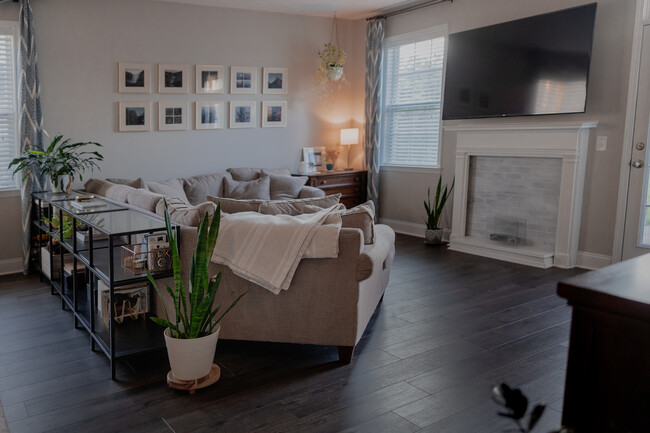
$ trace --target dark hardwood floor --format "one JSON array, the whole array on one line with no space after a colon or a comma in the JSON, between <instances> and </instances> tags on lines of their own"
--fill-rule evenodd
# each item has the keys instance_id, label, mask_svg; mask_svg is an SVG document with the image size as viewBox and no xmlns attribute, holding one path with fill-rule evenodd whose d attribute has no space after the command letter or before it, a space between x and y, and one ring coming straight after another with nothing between
<instances>
[{"instance_id":1,"label":"dark hardwood floor","mask_svg":"<svg viewBox=\"0 0 650 433\"><path fill-rule=\"evenodd\" d=\"M168 389L164 379L168 369L165 351L118 362L118 381L111 381L108 361L103 354L91 352L88 334L75 328L69 311L61 311L61 302L38 277L0 277L0 399L10 432L314 432L481 432L500 432L512 425L496 415L497 407L490 399L491 387L503 381L522 388L532 402L545 401L550 405L538 428L541 433L560 426L571 309L555 293L558 280L584 271L554 269L544 270L453 252L443 247L424 246L421 239L397 235L397 252L384 301L376 312L349 365L338 364L336 347L225 341L218 341L216 360L222 366L222 378L216 385L192 395Z\"/></svg>"}]
</instances>

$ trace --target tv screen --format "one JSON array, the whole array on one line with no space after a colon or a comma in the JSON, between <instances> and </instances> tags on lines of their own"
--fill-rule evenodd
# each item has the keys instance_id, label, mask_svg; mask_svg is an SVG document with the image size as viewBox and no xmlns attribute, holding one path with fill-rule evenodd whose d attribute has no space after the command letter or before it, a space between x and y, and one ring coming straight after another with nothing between
<instances>
[{"instance_id":1,"label":"tv screen","mask_svg":"<svg viewBox=\"0 0 650 433\"><path fill-rule=\"evenodd\" d=\"M444 97L443 120L585 112L587 89L596 5L591 4L449 35Z\"/></svg>"}]
</instances>

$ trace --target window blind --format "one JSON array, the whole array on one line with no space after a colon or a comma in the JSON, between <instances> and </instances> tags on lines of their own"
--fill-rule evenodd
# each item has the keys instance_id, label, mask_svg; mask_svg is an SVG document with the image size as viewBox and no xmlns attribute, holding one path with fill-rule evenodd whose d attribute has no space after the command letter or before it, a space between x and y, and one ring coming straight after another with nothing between
<instances>
[{"instance_id":1,"label":"window blind","mask_svg":"<svg viewBox=\"0 0 650 433\"><path fill-rule=\"evenodd\" d=\"M16 156L17 143L16 124L16 80L15 76L16 66L15 43L15 36L11 28L0 27L0 190L5 189L14 189L18 186L19 175L14 178L11 170L7 168L12 159Z\"/></svg>"},{"instance_id":2,"label":"window blind","mask_svg":"<svg viewBox=\"0 0 650 433\"><path fill-rule=\"evenodd\" d=\"M404 166L439 167L439 152L442 92L445 46L445 37L439 30L436 37L422 38L422 34L409 38L402 38L388 41L385 56L385 80L383 110L383 126L381 147L382 165Z\"/></svg>"}]
</instances>

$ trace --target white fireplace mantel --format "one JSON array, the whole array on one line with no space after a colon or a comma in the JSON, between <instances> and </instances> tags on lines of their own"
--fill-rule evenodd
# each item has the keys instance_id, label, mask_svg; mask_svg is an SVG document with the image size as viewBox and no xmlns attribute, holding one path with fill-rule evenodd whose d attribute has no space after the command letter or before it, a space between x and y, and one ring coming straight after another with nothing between
<instances>
[{"instance_id":1,"label":"white fireplace mantel","mask_svg":"<svg viewBox=\"0 0 650 433\"><path fill-rule=\"evenodd\" d=\"M450 240L450 249L545 268L552 266L571 268L575 266L577 254L587 153L590 131L598 125L597 120L586 122L570 122L499 124L462 124L445 127L445 131L457 132L455 179L456 177L456 190L454 195L452 229ZM562 170L558 208L555 251L544 251L528 247L510 247L499 243L473 237L466 236L469 164L471 156L480 156L558 158L562 158Z\"/></svg>"}]
</instances>

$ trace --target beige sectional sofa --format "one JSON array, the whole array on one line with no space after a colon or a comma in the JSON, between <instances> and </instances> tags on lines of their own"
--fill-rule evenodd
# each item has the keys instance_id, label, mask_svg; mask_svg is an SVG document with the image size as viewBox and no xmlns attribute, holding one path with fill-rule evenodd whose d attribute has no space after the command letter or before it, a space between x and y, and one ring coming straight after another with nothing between
<instances>
[{"instance_id":1,"label":"beige sectional sofa","mask_svg":"<svg viewBox=\"0 0 650 433\"><path fill-rule=\"evenodd\" d=\"M360 339L387 286L394 253L394 231L387 226L372 223L374 210L370 204L365 207L345 211L339 238L339 257L331 259L302 259L287 290L276 295L234 274L228 267L211 263L210 270L211 274L222 273L222 280L216 302L227 305L244 291L250 291L222 322L220 338L227 339L339 346L339 359L349 362ZM324 191L304 186L298 178L288 178L288 170L230 169L226 172L158 182L136 180L112 179L113 182L93 179L86 183L87 191L159 217L163 211L162 198L168 198L172 220L180 225L180 249L183 269L188 271L197 235L196 226L202 214L216 210L215 201L221 201L223 212L249 210L265 213L285 212L287 208L300 211L306 202L311 204L323 201L322 207L339 199L332 196L323 197Z\"/></svg>"}]
</instances>

